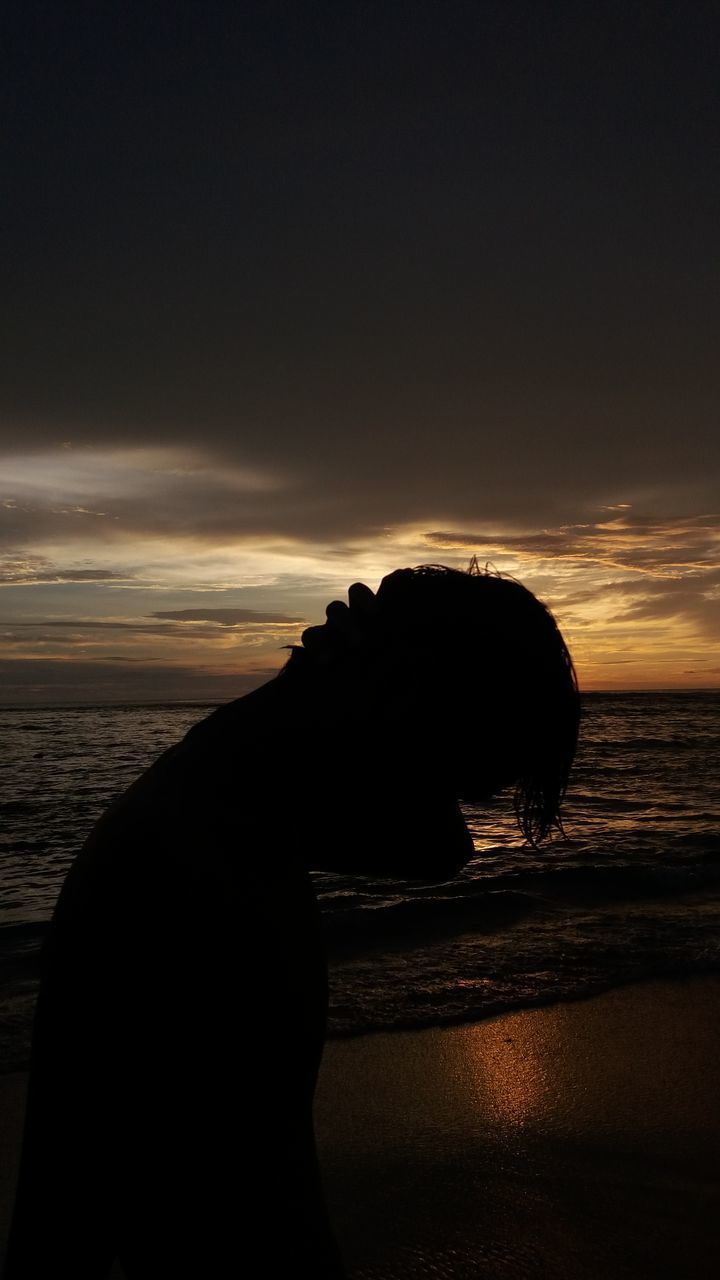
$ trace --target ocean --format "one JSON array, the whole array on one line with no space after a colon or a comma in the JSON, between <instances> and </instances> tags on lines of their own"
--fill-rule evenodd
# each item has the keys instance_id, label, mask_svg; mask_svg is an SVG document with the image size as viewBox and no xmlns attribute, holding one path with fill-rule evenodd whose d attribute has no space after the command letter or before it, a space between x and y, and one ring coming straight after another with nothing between
<instances>
[{"instance_id":1,"label":"ocean","mask_svg":"<svg viewBox=\"0 0 720 1280\"><path fill-rule=\"evenodd\" d=\"M484 805L464 807L476 852L461 874L443 885L314 874L326 930L330 968L330 1035L345 1035L476 1019L514 1008L583 996L642 977L720 970L720 692L585 694L580 746L564 811L566 836L536 850L526 846L516 826L510 794ZM4 764L0 781L0 1071L27 1064L41 942L66 870L89 830L110 801L163 751L214 709L214 704L152 704L0 709Z\"/></svg>"}]
</instances>

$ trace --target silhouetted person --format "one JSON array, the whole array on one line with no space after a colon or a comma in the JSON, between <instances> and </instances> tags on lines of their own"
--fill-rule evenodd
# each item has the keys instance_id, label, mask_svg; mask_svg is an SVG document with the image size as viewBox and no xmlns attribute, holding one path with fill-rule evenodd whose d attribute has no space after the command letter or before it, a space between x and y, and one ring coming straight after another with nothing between
<instances>
[{"instance_id":1,"label":"silhouetted person","mask_svg":"<svg viewBox=\"0 0 720 1280\"><path fill-rule=\"evenodd\" d=\"M313 1138L312 1101L325 1033L327 981L319 915L308 872L313 868L441 881L459 872L473 850L457 799L478 800L514 783L520 826L533 844L559 824L559 809L576 743L579 704L571 659L550 613L514 580L425 566L385 577L376 595L359 583L349 589L349 604L329 604L326 625L309 629L280 675L255 692L216 711L159 759L102 817L66 878L50 928L36 1019L24 1153L5 1280L101 1280L117 1254L130 1280L224 1276L333 1278L344 1274L323 1202Z\"/></svg>"}]
</instances>

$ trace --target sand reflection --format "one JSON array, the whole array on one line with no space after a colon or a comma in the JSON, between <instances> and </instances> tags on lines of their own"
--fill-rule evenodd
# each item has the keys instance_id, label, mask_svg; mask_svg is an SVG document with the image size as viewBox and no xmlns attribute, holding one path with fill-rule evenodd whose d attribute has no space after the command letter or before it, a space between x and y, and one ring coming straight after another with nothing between
<instances>
[{"instance_id":1,"label":"sand reflection","mask_svg":"<svg viewBox=\"0 0 720 1280\"><path fill-rule=\"evenodd\" d=\"M526 1018L506 1018L461 1029L456 1041L458 1051L463 1057L462 1069L473 1105L487 1119L520 1128L539 1118L546 1110L551 1089L548 1068L547 1045L535 1035L535 1022Z\"/></svg>"}]
</instances>

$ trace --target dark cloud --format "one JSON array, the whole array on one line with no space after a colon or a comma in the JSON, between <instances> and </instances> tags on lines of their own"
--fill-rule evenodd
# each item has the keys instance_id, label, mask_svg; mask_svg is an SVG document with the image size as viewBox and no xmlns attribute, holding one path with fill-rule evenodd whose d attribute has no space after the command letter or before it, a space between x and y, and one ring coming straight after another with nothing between
<instances>
[{"instance_id":1,"label":"dark cloud","mask_svg":"<svg viewBox=\"0 0 720 1280\"><path fill-rule=\"evenodd\" d=\"M283 623L298 624L303 621L302 617L271 613L264 613L251 609L216 608L202 610L186 609L154 612L151 616L155 618L189 622L205 621L219 624L224 627L232 627L244 624L279 624Z\"/></svg>"},{"instance_id":2,"label":"dark cloud","mask_svg":"<svg viewBox=\"0 0 720 1280\"><path fill-rule=\"evenodd\" d=\"M428 546L449 550L461 550L477 555L479 561L503 550L531 561L570 561L580 565L596 565L670 577L678 573L712 573L720 545L720 515L650 516L625 514L608 520L589 520L531 533L471 532L450 530L429 532L425 536Z\"/></svg>"},{"instance_id":3,"label":"dark cloud","mask_svg":"<svg viewBox=\"0 0 720 1280\"><path fill-rule=\"evenodd\" d=\"M96 567L84 569L58 567L51 565L49 561L40 556L26 556L15 560L7 558L0 563L0 586L7 585L11 586L93 582L122 582L130 580L131 575L108 568Z\"/></svg>"},{"instance_id":4,"label":"dark cloud","mask_svg":"<svg viewBox=\"0 0 720 1280\"><path fill-rule=\"evenodd\" d=\"M625 596L649 598L656 596L668 597L685 595L689 589L694 593L711 594L720 584L720 569L698 570L676 576L638 574L633 573L628 579L603 581L583 590L572 590L564 597L569 605L580 606L596 599L600 591L604 597L620 597Z\"/></svg>"},{"instance_id":5,"label":"dark cloud","mask_svg":"<svg viewBox=\"0 0 720 1280\"><path fill-rule=\"evenodd\" d=\"M200 619L195 623L175 620L155 623L116 619L41 619L12 621L3 637L5 642L12 640L14 631L18 632L17 642L54 640L53 631L66 633L66 642L92 633L121 632L137 635L170 638L174 641L193 639L216 639L220 631L227 631L239 637L246 635L255 636L265 630L271 639L276 631L281 635L302 625L302 619L258 615L258 617L236 621L222 621L211 617L205 623ZM248 610L227 610L228 613L253 613ZM167 615L158 614L150 616L162 617ZM220 610L207 612L225 612Z\"/></svg>"},{"instance_id":6,"label":"dark cloud","mask_svg":"<svg viewBox=\"0 0 720 1280\"><path fill-rule=\"evenodd\" d=\"M118 517L108 512L97 512L60 505L52 496L29 499L20 494L20 488L12 477L1 481L4 500L0 501L0 548L4 548L5 555L12 555L15 549L38 542L71 541L92 538L100 544L119 535L112 527ZM5 471L8 461L17 455L5 453ZM3 471L3 459L0 457L0 477ZM27 443L26 448L20 448L19 453L26 455Z\"/></svg>"},{"instance_id":7,"label":"dark cloud","mask_svg":"<svg viewBox=\"0 0 720 1280\"><path fill-rule=\"evenodd\" d=\"M163 663L162 657L154 658L145 656L141 657L135 656L107 654L103 653L101 661L104 663L122 663L148 665L155 663Z\"/></svg>"},{"instance_id":8,"label":"dark cloud","mask_svg":"<svg viewBox=\"0 0 720 1280\"><path fill-rule=\"evenodd\" d=\"M307 463L308 448L302 446L302 459L285 459L283 477L266 489L242 489L243 452L234 438L210 447L203 431L205 467L183 470L169 462L163 467L149 468L142 493L117 493L103 498L104 514L59 508L50 497L35 496L32 502L0 504L0 544L9 556L33 545L83 545L90 541L110 559L114 548L145 539L171 541L185 537L212 545L254 538L322 541L336 558L347 554L348 545L359 538L381 537L386 529L444 516L453 522L428 534L428 545L451 547L468 544L479 552L500 545L533 554L576 555L590 536L594 547L617 545L619 520L641 563L643 542L656 541L661 525L667 537L683 538L688 519L666 519L666 509L682 504L690 511L712 510L720 483L720 460L716 471L705 449L699 476L683 487L680 468L673 465L649 494L644 482L634 481L624 464L604 470L582 444L578 457L578 473L570 477L545 475L546 458L521 449L512 432L488 439L480 429L466 444L457 439L453 425L438 421L436 431L421 446L396 423L371 459L363 459L363 438L339 460L318 450L312 467ZM620 489L639 492L640 506L650 513L645 518L610 512L604 524L596 516L607 495ZM496 535L463 532L463 521L498 521L527 532L509 537L499 529ZM113 483L112 451L107 450L105 483ZM697 517L697 533L718 517ZM505 449L525 460L505 458Z\"/></svg>"},{"instance_id":9,"label":"dark cloud","mask_svg":"<svg viewBox=\"0 0 720 1280\"><path fill-rule=\"evenodd\" d=\"M655 593L651 598L641 598L614 616L615 620L622 622L642 620L655 620L683 618L692 620L704 631L712 635L717 635L720 641L720 595L706 593L701 590L686 590L681 592Z\"/></svg>"},{"instance_id":10,"label":"dark cloud","mask_svg":"<svg viewBox=\"0 0 720 1280\"><path fill-rule=\"evenodd\" d=\"M76 536L81 524L103 539L144 533L348 538L417 519L435 524L505 518L526 527L577 519L595 503L658 502L669 485L710 495L719 477L716 244L716 82L713 6L672 1L658 18L648 5L439 4L416 0L410 25L404 6L327 5L316 22L295 5L251 5L240 23L225 4L177 20L176 6L128 1L116 21L108 5L46 23L35 5L13 5L3 87L12 107L5 235L13 247L5 288L7 323L0 376L4 447L11 452L74 445L198 444L221 463L276 469L279 459L290 483L267 498L168 477L148 501L116 497L59 514L61 501L14 514L5 537Z\"/></svg>"},{"instance_id":11,"label":"dark cloud","mask_svg":"<svg viewBox=\"0 0 720 1280\"><path fill-rule=\"evenodd\" d=\"M573 411L563 431L557 420L548 431L525 409L512 421L497 422L493 413L479 406L466 422L442 414L422 428L414 412L408 419L382 414L383 426L376 434L363 423L344 423L336 441L317 441L310 423L283 452L285 479L269 492L241 492L221 474L254 461L271 469L277 455L254 450L249 433L224 432L199 421L196 430L214 475L175 475L170 468L149 476L147 492L103 497L103 514L61 510L50 500L0 507L0 544L10 549L40 542L82 542L90 538L107 548L130 539L191 537L209 543L254 537L334 541L340 553L348 539L381 535L386 528L409 522L499 520L530 531L544 525L579 524L619 490L661 514L678 494L693 509L707 508L715 500L720 480L720 460L700 432L695 463L689 464L695 433L691 426L683 440L683 457L657 455L650 431L635 465L627 454L607 454L601 415L588 435L576 434ZM109 431L88 430L88 438L111 445L116 441ZM548 553L562 542L558 535L545 541ZM635 429L630 412L622 432L629 435ZM649 536L643 525L637 525L637 540ZM576 412L587 417L580 403Z\"/></svg>"}]
</instances>

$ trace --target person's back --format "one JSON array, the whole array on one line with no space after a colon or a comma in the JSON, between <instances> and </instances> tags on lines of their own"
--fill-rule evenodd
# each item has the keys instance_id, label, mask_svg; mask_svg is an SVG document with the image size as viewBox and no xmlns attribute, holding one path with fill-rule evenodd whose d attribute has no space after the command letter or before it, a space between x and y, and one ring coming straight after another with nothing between
<instances>
[{"instance_id":1,"label":"person's back","mask_svg":"<svg viewBox=\"0 0 720 1280\"><path fill-rule=\"evenodd\" d=\"M10 1279L64 1273L76 1279L104 1276L118 1254L129 1278L220 1274L229 1258L241 1273L279 1276L304 1261L316 1276L341 1275L321 1196L312 1134L312 1099L325 1031L326 977L317 909L307 870L287 833L291 814L276 794L272 734L259 730L255 704L245 698L200 725L159 761L102 817L63 885L48 941L34 1036L33 1063L18 1204L5 1274ZM260 699L269 730L276 719L272 698Z\"/></svg>"}]
</instances>

